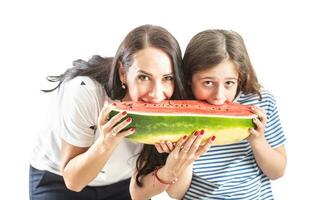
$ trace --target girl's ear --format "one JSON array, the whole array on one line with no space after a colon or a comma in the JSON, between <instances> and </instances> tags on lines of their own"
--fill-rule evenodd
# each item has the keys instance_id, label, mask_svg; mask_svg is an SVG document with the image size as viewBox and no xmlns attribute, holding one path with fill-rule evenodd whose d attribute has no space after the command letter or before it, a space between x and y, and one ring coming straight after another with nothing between
<instances>
[{"instance_id":1,"label":"girl's ear","mask_svg":"<svg viewBox=\"0 0 326 200\"><path fill-rule=\"evenodd\" d=\"M124 68L123 64L119 61L119 67L118 69L120 81L124 84L126 84L127 77L125 68Z\"/></svg>"}]
</instances>

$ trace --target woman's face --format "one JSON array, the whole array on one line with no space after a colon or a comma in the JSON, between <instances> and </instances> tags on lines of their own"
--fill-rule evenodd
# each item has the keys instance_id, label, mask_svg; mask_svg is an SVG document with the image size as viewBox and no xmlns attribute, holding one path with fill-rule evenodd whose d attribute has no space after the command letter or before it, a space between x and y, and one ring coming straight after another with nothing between
<instances>
[{"instance_id":1,"label":"woman's face","mask_svg":"<svg viewBox=\"0 0 326 200\"><path fill-rule=\"evenodd\" d=\"M201 100L207 101L208 103L216 105L220 105L226 102L232 102L235 98L238 86L238 80L239 76L235 66L233 62L227 60L217 65L212 67L205 70L199 71L193 74L192 79L192 91L196 99Z\"/></svg>"},{"instance_id":2,"label":"woman's face","mask_svg":"<svg viewBox=\"0 0 326 200\"><path fill-rule=\"evenodd\" d=\"M127 73L122 66L119 70L120 80L127 85L127 91L123 101L140 101L152 103L158 103L164 100L168 99L173 95L174 89L174 74L173 70L172 63L168 55L162 51L156 48L148 47L135 53L133 65L129 67Z\"/></svg>"}]
</instances>

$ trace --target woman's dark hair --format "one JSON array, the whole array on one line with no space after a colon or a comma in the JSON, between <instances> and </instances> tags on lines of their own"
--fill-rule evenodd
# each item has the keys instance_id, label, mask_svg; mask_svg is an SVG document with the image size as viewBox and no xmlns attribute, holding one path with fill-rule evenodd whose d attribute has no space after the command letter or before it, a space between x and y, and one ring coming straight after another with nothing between
<instances>
[{"instance_id":1,"label":"woman's dark hair","mask_svg":"<svg viewBox=\"0 0 326 200\"><path fill-rule=\"evenodd\" d=\"M241 91L245 94L251 93L256 94L261 98L260 90L261 86L258 82L256 75L251 63L242 37L237 33L233 31L212 29L214 30L209 30L203 31L195 35L190 41L186 49L183 59L183 63L182 67L187 81L191 82L193 74L199 71L213 67L227 60L231 61L237 66L237 70L239 74L239 84L237 94ZM187 90L188 94L192 94L191 89L191 85L187 83Z\"/></svg>"},{"instance_id":2,"label":"woman's dark hair","mask_svg":"<svg viewBox=\"0 0 326 200\"><path fill-rule=\"evenodd\" d=\"M112 99L121 99L125 96L126 90L121 88L122 84L120 80L118 70L121 62L127 72L129 68L134 62L133 55L139 51L147 47L151 47L159 49L166 53L171 59L173 67L175 87L174 92L171 99L185 99L186 95L183 81L185 81L181 67L182 63L182 56L180 47L176 39L165 29L158 26L148 25L144 25L134 29L124 38L117 51L115 57L111 58L105 58L98 56L93 56L88 62L81 60L77 60L73 62L73 67L67 70L61 76L48 76L47 79L51 82L60 82L55 88L48 90L41 90L45 92L51 92L59 88L63 81L70 80L78 76L88 76L103 85L108 95ZM138 185L141 186L142 184L141 180L143 176L154 170L155 166L162 165L164 164L167 156L167 154L160 154L153 145L147 145L145 144L137 160L137 176L136 180Z\"/></svg>"},{"instance_id":3,"label":"woman's dark hair","mask_svg":"<svg viewBox=\"0 0 326 200\"><path fill-rule=\"evenodd\" d=\"M144 25L136 28L129 32L120 45L116 53L115 57L104 58L100 56L94 56L88 61L80 60L80 59L73 62L73 67L68 69L62 74L58 76L48 76L47 80L51 82L60 82L55 88L48 90L41 90L45 92L51 92L59 88L63 81L70 80L78 76L87 76L97 81L104 86L108 95L111 99L121 99L125 96L126 90L122 89L118 71L120 63L124 66L126 71L127 71L134 61L133 57L135 53L147 47L151 47L159 49L166 53L171 58L174 73L175 89L172 98L177 99L184 98L186 95L183 82L184 78L181 68L182 60L181 49L176 39L165 29L159 26L149 25Z\"/></svg>"}]
</instances>

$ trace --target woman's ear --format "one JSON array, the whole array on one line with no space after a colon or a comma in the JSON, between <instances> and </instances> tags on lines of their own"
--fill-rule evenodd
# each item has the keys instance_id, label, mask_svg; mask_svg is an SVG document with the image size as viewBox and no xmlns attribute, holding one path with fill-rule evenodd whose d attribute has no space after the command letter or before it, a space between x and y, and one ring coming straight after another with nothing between
<instances>
[{"instance_id":1,"label":"woman's ear","mask_svg":"<svg viewBox=\"0 0 326 200\"><path fill-rule=\"evenodd\" d=\"M118 69L120 81L124 84L126 84L126 78L127 80L126 71L122 63L119 61L119 68Z\"/></svg>"}]
</instances>

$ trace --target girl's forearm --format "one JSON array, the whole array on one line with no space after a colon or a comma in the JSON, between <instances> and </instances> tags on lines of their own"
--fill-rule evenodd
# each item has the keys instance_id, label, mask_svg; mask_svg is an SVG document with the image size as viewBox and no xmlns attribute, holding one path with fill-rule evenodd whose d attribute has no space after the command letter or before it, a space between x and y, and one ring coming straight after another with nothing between
<instances>
[{"instance_id":1,"label":"girl's forearm","mask_svg":"<svg viewBox=\"0 0 326 200\"><path fill-rule=\"evenodd\" d=\"M282 177L285 171L287 159L286 160L286 155L285 150L283 145L274 149L273 149L265 139L258 142L254 143L251 144L254 156L256 161L258 165L265 175L271 179L272 180Z\"/></svg>"}]
</instances>

